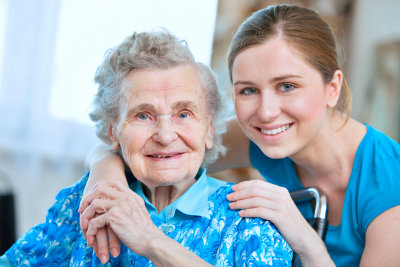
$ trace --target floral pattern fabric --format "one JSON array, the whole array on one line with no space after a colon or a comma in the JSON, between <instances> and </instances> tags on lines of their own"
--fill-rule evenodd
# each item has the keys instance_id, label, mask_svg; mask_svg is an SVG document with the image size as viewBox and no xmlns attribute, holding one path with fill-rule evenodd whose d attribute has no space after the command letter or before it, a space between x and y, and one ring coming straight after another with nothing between
<instances>
[{"instance_id":1,"label":"floral pattern fabric","mask_svg":"<svg viewBox=\"0 0 400 267\"><path fill-rule=\"evenodd\" d=\"M230 209L226 197L228 193L232 192L230 184L226 184L209 196L208 205L210 218L194 216L174 224L164 222L155 216L151 216L154 224L162 230L165 234L196 254L209 263L216 266L291 266L292 250L280 234L274 225L267 221L260 219L248 219L240 217L238 212ZM102 265L91 247L88 247L80 229L78 208L88 176L88 174L72 186L62 190L57 196L54 204L49 210L45 223L35 226L22 236L5 254L14 266L97 266ZM150 260L133 252L121 243L121 254L115 258L111 257L109 262L103 266L154 266Z\"/></svg>"}]
</instances>

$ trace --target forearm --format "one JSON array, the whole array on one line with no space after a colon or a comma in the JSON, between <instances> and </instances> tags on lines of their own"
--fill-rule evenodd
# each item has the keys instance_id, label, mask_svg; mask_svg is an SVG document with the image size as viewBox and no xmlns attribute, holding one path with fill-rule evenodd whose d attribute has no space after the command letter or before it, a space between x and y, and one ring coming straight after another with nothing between
<instances>
[{"instance_id":1,"label":"forearm","mask_svg":"<svg viewBox=\"0 0 400 267\"><path fill-rule=\"evenodd\" d=\"M334 262L330 257L327 250L325 245L323 242L315 232L308 233L308 237L304 240L303 247L297 252L300 257L301 261L303 267L331 266L335 266Z\"/></svg>"},{"instance_id":2,"label":"forearm","mask_svg":"<svg viewBox=\"0 0 400 267\"><path fill-rule=\"evenodd\" d=\"M155 265L159 267L190 266L212 266L194 253L190 251L174 240L173 240L166 236L164 236L159 238L153 239L151 243L148 255L146 255Z\"/></svg>"},{"instance_id":3,"label":"forearm","mask_svg":"<svg viewBox=\"0 0 400 267\"><path fill-rule=\"evenodd\" d=\"M91 189L97 182L102 181L107 181L111 180L114 182L118 181L127 184L125 173L125 167L122 158L118 154L114 153L108 149L105 145L97 145L89 154L86 160L86 166L90 169L90 173L89 178L85 187L84 194L86 196L87 191Z\"/></svg>"}]
</instances>

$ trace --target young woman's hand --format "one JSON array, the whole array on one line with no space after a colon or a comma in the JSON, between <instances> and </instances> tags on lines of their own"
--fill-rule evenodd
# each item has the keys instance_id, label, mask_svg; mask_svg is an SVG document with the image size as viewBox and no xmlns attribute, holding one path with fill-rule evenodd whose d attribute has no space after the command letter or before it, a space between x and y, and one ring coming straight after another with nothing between
<instances>
[{"instance_id":1,"label":"young woman's hand","mask_svg":"<svg viewBox=\"0 0 400 267\"><path fill-rule=\"evenodd\" d=\"M334 265L328 254L324 244L315 231L304 218L293 201L287 189L261 180L253 180L239 183L232 186L234 192L226 196L230 203L230 209L240 210L239 213L241 217L259 217L270 221L278 228L282 235L296 253L298 253L304 266L325 266ZM330 265L319 265L328 263Z\"/></svg>"}]
</instances>

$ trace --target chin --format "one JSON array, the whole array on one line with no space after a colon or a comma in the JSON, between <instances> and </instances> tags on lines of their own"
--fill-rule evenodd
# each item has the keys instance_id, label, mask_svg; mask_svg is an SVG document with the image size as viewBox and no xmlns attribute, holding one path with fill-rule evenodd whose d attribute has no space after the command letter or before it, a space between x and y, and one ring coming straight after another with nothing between
<instances>
[{"instance_id":1,"label":"chin","mask_svg":"<svg viewBox=\"0 0 400 267\"><path fill-rule=\"evenodd\" d=\"M278 149L266 148L267 149L260 148L264 154L268 157L272 159L280 159L285 158L290 156L290 155L287 150L286 150L282 148Z\"/></svg>"},{"instance_id":2,"label":"chin","mask_svg":"<svg viewBox=\"0 0 400 267\"><path fill-rule=\"evenodd\" d=\"M143 184L144 183L149 186L168 186L176 184L183 180L188 179L188 175L180 172L172 171L161 171L163 172L159 172L152 174L150 174L147 178L143 180Z\"/></svg>"}]
</instances>

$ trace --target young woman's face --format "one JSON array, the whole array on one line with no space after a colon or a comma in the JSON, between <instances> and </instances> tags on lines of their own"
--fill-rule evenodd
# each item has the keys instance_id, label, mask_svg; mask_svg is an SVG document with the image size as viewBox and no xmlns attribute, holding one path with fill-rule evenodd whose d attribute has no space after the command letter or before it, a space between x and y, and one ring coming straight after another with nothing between
<instances>
[{"instance_id":1,"label":"young woman's face","mask_svg":"<svg viewBox=\"0 0 400 267\"><path fill-rule=\"evenodd\" d=\"M238 54L233 64L232 73L235 95L235 105L238 119L242 129L249 138L258 145L265 154L272 158L280 158L292 156L310 146L321 137L322 130L328 119L327 112L328 103L332 103L332 96L326 91L330 89L329 83L325 84L321 74L304 60L297 51L281 39L277 38L265 43L247 48Z\"/></svg>"}]
</instances>

